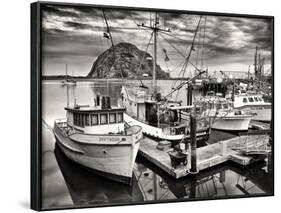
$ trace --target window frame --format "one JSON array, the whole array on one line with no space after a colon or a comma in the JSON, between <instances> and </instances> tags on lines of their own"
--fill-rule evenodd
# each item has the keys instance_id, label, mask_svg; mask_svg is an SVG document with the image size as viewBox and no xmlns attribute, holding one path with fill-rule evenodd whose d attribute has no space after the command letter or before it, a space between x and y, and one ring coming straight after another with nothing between
<instances>
[{"instance_id":1,"label":"window frame","mask_svg":"<svg viewBox=\"0 0 281 213\"><path fill-rule=\"evenodd\" d=\"M111 124L117 123L117 118L116 113L109 113L108 119L108 123ZM114 122L111 122L111 115L114 115Z\"/></svg>"},{"instance_id":2,"label":"window frame","mask_svg":"<svg viewBox=\"0 0 281 213\"><path fill-rule=\"evenodd\" d=\"M100 124L104 124L102 125L107 124L108 124L108 113L101 113L100 116ZM102 123L102 116L106 116L106 122L104 123Z\"/></svg>"},{"instance_id":3,"label":"window frame","mask_svg":"<svg viewBox=\"0 0 281 213\"><path fill-rule=\"evenodd\" d=\"M99 114L90 114L90 122L91 126L94 126L99 125ZM93 123L93 117L96 116L97 122L95 123Z\"/></svg>"}]
</instances>

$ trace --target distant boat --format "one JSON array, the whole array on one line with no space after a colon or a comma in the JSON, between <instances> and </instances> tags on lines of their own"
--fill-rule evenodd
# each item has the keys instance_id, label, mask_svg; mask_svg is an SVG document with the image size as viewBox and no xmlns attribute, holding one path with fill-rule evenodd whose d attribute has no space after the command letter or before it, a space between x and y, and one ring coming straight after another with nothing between
<instances>
[{"instance_id":1,"label":"distant boat","mask_svg":"<svg viewBox=\"0 0 281 213\"><path fill-rule=\"evenodd\" d=\"M247 131L252 117L252 115L241 110L237 110L233 109L232 104L232 102L231 102L225 98L220 97L216 96L205 96L197 99L196 105L202 107L203 112L203 116L206 116L210 118L211 127L214 129L220 130L235 131Z\"/></svg>"},{"instance_id":2,"label":"distant boat","mask_svg":"<svg viewBox=\"0 0 281 213\"><path fill-rule=\"evenodd\" d=\"M68 67L66 63L66 80L61 82L63 86L68 85L76 85L77 83L77 81L69 79L68 72ZM72 75L73 77L73 72Z\"/></svg>"},{"instance_id":3,"label":"distant boat","mask_svg":"<svg viewBox=\"0 0 281 213\"><path fill-rule=\"evenodd\" d=\"M59 147L68 158L81 165L92 170L105 177L120 182L130 184L136 157L142 137L142 128L138 126L125 127L124 116L125 108L110 106L110 97L103 97L100 105L100 99L98 95L97 97L95 106L82 106L66 107L67 119L60 119L55 121L54 126L54 133Z\"/></svg>"},{"instance_id":4,"label":"distant boat","mask_svg":"<svg viewBox=\"0 0 281 213\"><path fill-rule=\"evenodd\" d=\"M67 81L63 81L61 82L63 86L66 85L75 85L78 83L74 80L65 80Z\"/></svg>"},{"instance_id":5,"label":"distant boat","mask_svg":"<svg viewBox=\"0 0 281 213\"><path fill-rule=\"evenodd\" d=\"M245 94L240 94L234 95L234 100L233 105L234 103L234 108L237 109L247 111L252 113L253 115L252 119L254 120L266 122L270 122L271 120L271 113L272 115L271 107L271 103L269 102L265 102L263 97L261 94L253 93L254 94L247 93L243 93Z\"/></svg>"}]
</instances>

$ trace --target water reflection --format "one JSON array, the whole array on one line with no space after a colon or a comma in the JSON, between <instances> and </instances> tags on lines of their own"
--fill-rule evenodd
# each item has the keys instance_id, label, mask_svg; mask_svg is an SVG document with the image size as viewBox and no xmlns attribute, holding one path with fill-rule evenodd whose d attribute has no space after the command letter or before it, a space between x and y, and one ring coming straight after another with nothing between
<instances>
[{"instance_id":1,"label":"water reflection","mask_svg":"<svg viewBox=\"0 0 281 213\"><path fill-rule=\"evenodd\" d=\"M188 177L177 180L173 179L164 172L142 158L138 157L135 167L135 174L132 185L130 186L115 182L94 174L86 169L68 159L60 150L56 145L55 151L55 155L59 166L74 204L78 205L127 203L145 201L153 201L177 199L214 198L220 198L230 196L245 196L263 194L271 194L273 190L272 176L266 172L264 163L260 163L250 168L245 169L239 168L235 165L227 164L207 170L193 177Z\"/></svg>"},{"instance_id":2,"label":"water reflection","mask_svg":"<svg viewBox=\"0 0 281 213\"><path fill-rule=\"evenodd\" d=\"M261 194L271 194L273 190L272 176L265 171L265 163L260 163L252 167L246 169L238 168L237 165L230 164L226 164L204 171L193 177L188 177L177 180L173 179L161 170L160 170L150 163L143 159L138 158L136 167L137 175L136 175L143 192L146 200L152 200L179 199L183 198L187 199L202 198L211 198L218 197L216 198L231 196L243 196Z\"/></svg>"}]
</instances>

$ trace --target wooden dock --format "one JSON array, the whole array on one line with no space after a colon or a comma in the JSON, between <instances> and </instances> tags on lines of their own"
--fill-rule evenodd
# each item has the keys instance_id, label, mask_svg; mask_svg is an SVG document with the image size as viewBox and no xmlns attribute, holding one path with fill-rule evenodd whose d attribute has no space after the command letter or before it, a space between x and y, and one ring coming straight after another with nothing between
<instances>
[{"instance_id":1,"label":"wooden dock","mask_svg":"<svg viewBox=\"0 0 281 213\"><path fill-rule=\"evenodd\" d=\"M251 120L250 123L250 127L255 129L262 130L269 130L270 128L270 124L268 123L262 122Z\"/></svg>"},{"instance_id":2,"label":"wooden dock","mask_svg":"<svg viewBox=\"0 0 281 213\"><path fill-rule=\"evenodd\" d=\"M244 155L240 152L235 150L236 147L240 147L246 144L267 143L269 139L269 136L265 134L266 135L247 135L239 136L203 147L197 148L197 170L200 171L228 161L232 161L243 166L247 166L253 161L253 157ZM148 138L144 138L140 143L139 154L141 156L155 165L173 177L177 179L189 175L190 163L188 162L187 166L181 165L175 169L172 167L168 151L172 150L172 149L164 151L158 150L156 147L158 142Z\"/></svg>"}]
</instances>

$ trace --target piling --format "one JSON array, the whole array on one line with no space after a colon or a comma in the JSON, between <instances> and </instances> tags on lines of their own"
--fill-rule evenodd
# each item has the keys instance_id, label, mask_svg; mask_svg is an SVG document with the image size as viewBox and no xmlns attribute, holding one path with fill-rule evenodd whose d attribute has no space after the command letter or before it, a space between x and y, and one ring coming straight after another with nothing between
<instances>
[{"instance_id":1,"label":"piling","mask_svg":"<svg viewBox=\"0 0 281 213\"><path fill-rule=\"evenodd\" d=\"M187 92L187 105L192 105L192 95L193 89L192 85L188 85Z\"/></svg>"},{"instance_id":2,"label":"piling","mask_svg":"<svg viewBox=\"0 0 281 213\"><path fill-rule=\"evenodd\" d=\"M190 115L190 129L191 153L191 167L189 172L192 174L194 174L198 173L197 166L197 155L196 151L197 147L196 136L196 117L192 112Z\"/></svg>"}]
</instances>

